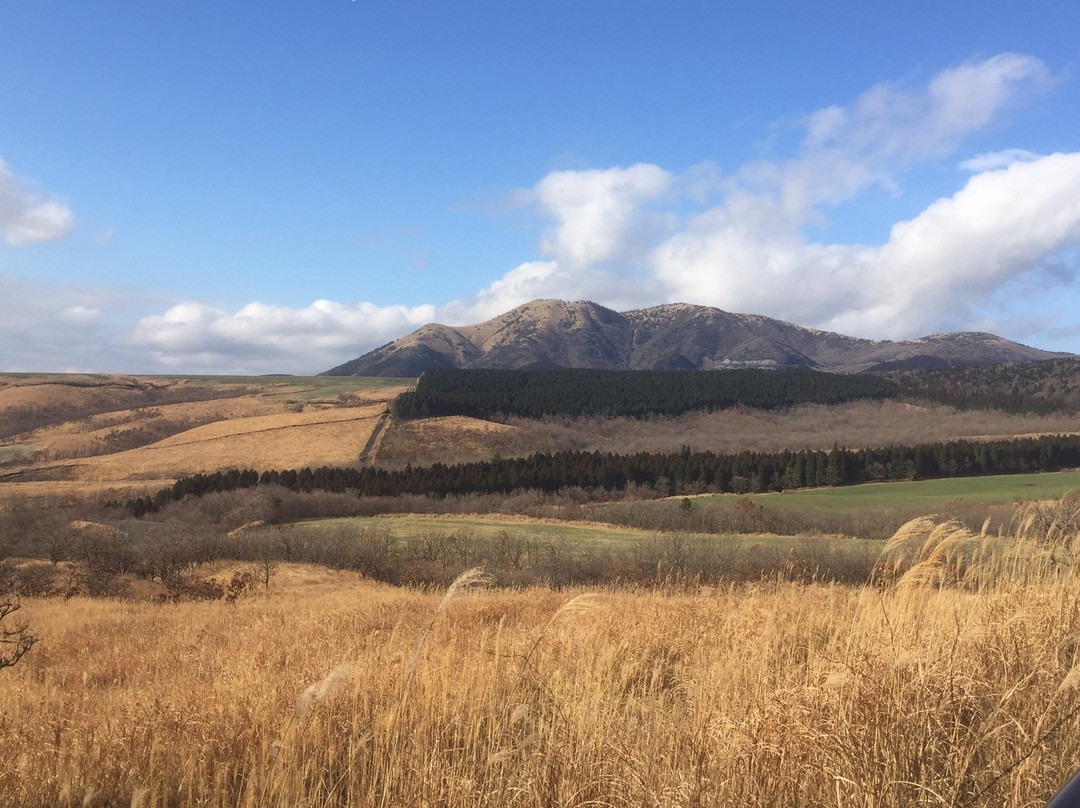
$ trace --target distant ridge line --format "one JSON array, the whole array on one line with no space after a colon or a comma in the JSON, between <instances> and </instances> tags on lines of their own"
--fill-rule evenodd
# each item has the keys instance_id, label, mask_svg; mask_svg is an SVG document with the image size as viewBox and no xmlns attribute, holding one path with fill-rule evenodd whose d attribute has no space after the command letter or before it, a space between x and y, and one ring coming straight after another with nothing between
<instances>
[{"instance_id":1,"label":"distant ridge line","mask_svg":"<svg viewBox=\"0 0 1080 808\"><path fill-rule=\"evenodd\" d=\"M760 315L730 313L717 308L686 304L667 304L620 313L589 301L535 300L482 323L457 327L432 323L319 375L415 377L432 368L488 368L530 370L573 368L613 370L709 370L739 367L804 368L843 373L866 371L985 366L1068 357L1072 354L1043 351L984 332L939 334L906 341L868 340L800 326Z\"/></svg>"}]
</instances>

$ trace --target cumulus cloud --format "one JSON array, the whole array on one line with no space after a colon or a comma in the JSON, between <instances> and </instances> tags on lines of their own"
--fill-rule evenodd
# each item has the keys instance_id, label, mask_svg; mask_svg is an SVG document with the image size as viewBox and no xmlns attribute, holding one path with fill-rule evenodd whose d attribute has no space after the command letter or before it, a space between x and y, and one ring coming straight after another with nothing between
<instances>
[{"instance_id":1,"label":"cumulus cloud","mask_svg":"<svg viewBox=\"0 0 1080 808\"><path fill-rule=\"evenodd\" d=\"M731 178L724 203L693 217L682 231L656 247L652 255L655 275L668 285L668 296L743 311L759 312L810 325L878 337L911 337L933 330L966 327L999 289L1020 277L1048 268L1056 254L1077 244L1080 186L1076 155L1039 156L1021 149L984 154L962 164L976 174L956 195L938 200L911 221L896 224L884 245L853 245L813 242L805 237L805 224L819 221L830 207L852 200L869 185L898 188L898 176L916 162L949 155L966 135L986 127L1024 92L1045 87L1050 71L1033 57L1006 54L944 71L919 92L882 84L861 95L850 107L831 107L808 116L799 156L785 162L754 164ZM1058 271L1059 283L1072 275Z\"/></svg>"},{"instance_id":2,"label":"cumulus cloud","mask_svg":"<svg viewBox=\"0 0 1080 808\"><path fill-rule=\"evenodd\" d=\"M449 324L465 324L489 319L517 306L535 299L572 294L572 280L556 261L532 261L521 264L469 299L453 301L440 311L440 321Z\"/></svg>"},{"instance_id":3,"label":"cumulus cloud","mask_svg":"<svg viewBox=\"0 0 1080 808\"><path fill-rule=\"evenodd\" d=\"M549 173L533 189L532 196L543 211L556 221L556 226L543 237L540 247L542 253L553 257L562 266L579 268L597 265L616 259L626 259L641 236L659 225L656 214L650 215L644 205L667 194L672 182L672 175L657 165L638 164L627 168L620 167L601 170L568 170Z\"/></svg>"},{"instance_id":4,"label":"cumulus cloud","mask_svg":"<svg viewBox=\"0 0 1080 808\"><path fill-rule=\"evenodd\" d=\"M365 302L350 306L322 299L303 309L252 303L234 311L196 301L177 302L163 313L141 317L123 341L125 349L145 355L148 361L162 372L243 373L289 372L303 375L320 372L348 360L432 321L455 326L481 322L534 299L555 297L601 300L620 309L643 304L642 283L598 272L574 273L551 260L523 263L475 295L438 306L379 306ZM612 290L622 288L621 298Z\"/></svg>"},{"instance_id":5,"label":"cumulus cloud","mask_svg":"<svg viewBox=\"0 0 1080 808\"><path fill-rule=\"evenodd\" d=\"M659 246L655 253L657 273L668 282L676 297L690 297L729 309L767 313L833 330L879 337L910 337L945 328L962 328L977 318L977 309L1005 285L1054 265L1058 282L1074 280L1075 272L1068 264L1052 261L1061 251L1080 244L1080 153L1054 155L973 176L954 196L937 201L913 219L895 225L886 244L875 246L825 244L806 241L796 230L779 227L769 215L770 205L754 197L740 197L697 218L688 230Z\"/></svg>"},{"instance_id":6,"label":"cumulus cloud","mask_svg":"<svg viewBox=\"0 0 1080 808\"><path fill-rule=\"evenodd\" d=\"M251 303L234 312L196 300L177 303L163 313L140 318L125 343L133 349L148 351L154 362L164 369L200 369L205 372L285 372L310 373L324 370L432 321L461 325L485 320L536 298L602 299L610 305L638 305L655 281L628 276L628 267L647 258L654 235L663 233L672 215L649 209L649 204L662 199L672 189L673 175L656 165L641 164L623 168L551 172L531 189L518 193L518 200L538 206L555 224L542 237L538 251L552 259L524 262L473 295L438 306L377 306L368 302L350 305L320 300L303 309ZM708 172L699 169L692 177L698 190Z\"/></svg>"},{"instance_id":7,"label":"cumulus cloud","mask_svg":"<svg viewBox=\"0 0 1080 808\"><path fill-rule=\"evenodd\" d=\"M13 246L58 240L67 235L75 225L75 215L68 207L53 197L34 188L31 183L13 174L4 161L0 158L0 234L8 245Z\"/></svg>"},{"instance_id":8,"label":"cumulus cloud","mask_svg":"<svg viewBox=\"0 0 1080 808\"><path fill-rule=\"evenodd\" d=\"M1080 153L1051 155L1031 162L1015 163L1006 169L975 175L955 196L937 201L913 219L893 226L888 243L865 257L873 267L877 299L869 308L842 313L835 320L839 326L851 323L854 329L879 328L894 322L893 333L928 328L949 318L961 322L973 316L973 310L1009 282L1052 266L1060 281L1072 281L1076 275L1063 263L1053 260L1061 251L1080 244Z\"/></svg>"},{"instance_id":9,"label":"cumulus cloud","mask_svg":"<svg viewBox=\"0 0 1080 808\"><path fill-rule=\"evenodd\" d=\"M124 342L131 348L146 351L160 368L190 372L194 367L204 372L233 373L291 372L305 374L318 372L431 321L437 312L434 306L379 306L369 303L347 305L325 300L318 300L303 309L251 303L234 312L200 302L188 301L173 305L164 314L142 317Z\"/></svg>"}]
</instances>

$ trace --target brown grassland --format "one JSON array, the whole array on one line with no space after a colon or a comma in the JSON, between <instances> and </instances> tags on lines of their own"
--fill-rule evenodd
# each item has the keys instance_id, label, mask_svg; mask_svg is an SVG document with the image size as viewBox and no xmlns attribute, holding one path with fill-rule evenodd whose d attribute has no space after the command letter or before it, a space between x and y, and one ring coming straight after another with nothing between
<instances>
[{"instance_id":1,"label":"brown grassland","mask_svg":"<svg viewBox=\"0 0 1080 808\"><path fill-rule=\"evenodd\" d=\"M1040 806L1080 760L1074 741L1080 722L1080 576L1073 561L1075 527L1021 525L1002 539L920 519L890 541L879 585L855 587L794 584L778 579L708 590L556 592L546 589L485 592L481 573L468 573L445 592L392 589L340 573L293 567L270 587L235 603L157 604L76 598L25 601L26 616L45 639L16 666L0 674L0 804L12 806L647 805Z\"/></svg>"},{"instance_id":2,"label":"brown grassland","mask_svg":"<svg viewBox=\"0 0 1080 808\"><path fill-rule=\"evenodd\" d=\"M498 422L456 416L390 424L378 443L377 453L363 453L389 402L407 386L407 381L357 379L128 377L0 375L0 502L15 497L71 499L94 494L117 499L167 486L180 476L232 467L266 469L373 462L387 468L482 459L564 449L675 452L686 446L722 452L828 449L835 445L855 447L1080 431L1080 419L1075 414L1013 415L992 411L960 411L944 406L918 406L895 402L858 402L832 407L806 405L779 412L737 410L645 419L555 418Z\"/></svg>"},{"instance_id":3,"label":"brown grassland","mask_svg":"<svg viewBox=\"0 0 1080 808\"><path fill-rule=\"evenodd\" d=\"M229 468L279 469L303 466L342 465L356 462L379 418L386 409L381 405L235 418L194 428L144 447L62 464L63 472L79 479L105 481L151 477L156 479ZM58 466L47 464L39 467L45 475Z\"/></svg>"},{"instance_id":4,"label":"brown grassland","mask_svg":"<svg viewBox=\"0 0 1080 808\"><path fill-rule=\"evenodd\" d=\"M461 418L390 424L386 406L407 380L42 377L0 374L0 534L0 572L56 584L23 594L0 628L9 633L23 620L38 641L14 666L0 666L0 808L459 806L830 806L834 808L1041 806L1080 765L1080 499L988 506L968 503L963 523L921 518L907 524L851 577L794 574L789 553L751 575L733 576L739 561L769 556L775 536L722 545L721 526L743 533L799 533L821 558L831 558L878 513L801 516L743 497L730 506L699 501L647 502L628 491L618 503L595 503L587 492L521 493L425 501L422 495L361 499L262 487L179 502L138 521L103 501L161 487L192 471L371 463L388 467L565 449L676 451L685 445L722 452L855 446L1078 431L1075 415L1021 416L884 402L763 412L737 411L642 420L558 419L498 423ZM594 538L582 564L609 565L623 552L641 565L642 577L555 578L586 531ZM354 559L359 548L412 585L392 586L333 565L330 549ZM457 573L498 553L514 564L517 587L500 589L479 568ZM91 599L85 576L95 562L124 564L108 574L123 584ZM569 523L603 515L636 529ZM725 564L717 576L694 575L696 560ZM421 561L446 577L406 578ZM222 597L239 572L251 584ZM604 580L590 591L573 582Z\"/></svg>"},{"instance_id":5,"label":"brown grassland","mask_svg":"<svg viewBox=\"0 0 1080 808\"><path fill-rule=\"evenodd\" d=\"M733 454L744 450L768 452L790 449L830 450L834 445L850 447L904 445L953 440L1080 432L1080 418L1076 414L1018 415L994 411L962 411L939 405L920 406L892 401L876 402L864 401L832 406L802 405L782 411L739 409L644 419L622 418L549 418L538 420L511 418L500 424L463 417L439 418L394 425L380 449L380 463L391 467L447 462L447 446L453 446L453 460L482 460L497 454L509 457L557 448L621 452L677 452L684 446Z\"/></svg>"},{"instance_id":6,"label":"brown grassland","mask_svg":"<svg viewBox=\"0 0 1080 808\"><path fill-rule=\"evenodd\" d=\"M344 465L358 462L389 401L405 387L400 380L323 380L270 378L214 379L0 375L0 492L0 500L21 497L69 499L96 494L117 499L169 485L180 476L229 468L281 469L325 465Z\"/></svg>"}]
</instances>

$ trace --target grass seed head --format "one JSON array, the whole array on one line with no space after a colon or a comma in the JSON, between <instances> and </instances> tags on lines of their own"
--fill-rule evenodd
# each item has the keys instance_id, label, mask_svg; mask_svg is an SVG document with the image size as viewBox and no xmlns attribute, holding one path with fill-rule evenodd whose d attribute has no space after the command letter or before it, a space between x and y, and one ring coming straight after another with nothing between
<instances>
[{"instance_id":1,"label":"grass seed head","mask_svg":"<svg viewBox=\"0 0 1080 808\"><path fill-rule=\"evenodd\" d=\"M308 686L297 699L294 709L294 715L299 718L306 714L314 704L330 696L341 688L344 683L348 681L351 676L353 668L352 663L342 663L336 667L323 679Z\"/></svg>"}]
</instances>

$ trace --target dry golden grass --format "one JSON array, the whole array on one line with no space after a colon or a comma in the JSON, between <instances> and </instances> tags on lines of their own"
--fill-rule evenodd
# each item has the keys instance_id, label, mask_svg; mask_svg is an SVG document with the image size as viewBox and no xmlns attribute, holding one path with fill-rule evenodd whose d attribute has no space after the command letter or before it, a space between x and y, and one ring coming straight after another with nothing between
<instances>
[{"instance_id":1,"label":"dry golden grass","mask_svg":"<svg viewBox=\"0 0 1080 808\"><path fill-rule=\"evenodd\" d=\"M385 404L392 399L401 393L409 389L413 385L402 385L390 386L357 390L348 394L348 399L350 403L359 404Z\"/></svg>"},{"instance_id":2,"label":"dry golden grass","mask_svg":"<svg viewBox=\"0 0 1080 808\"><path fill-rule=\"evenodd\" d=\"M219 603L157 605L76 599L26 602L25 615L44 639L18 666L0 673L0 805L266 806L473 805L1005 806L1040 806L1080 762L1074 741L1079 725L1080 579L1071 555L1076 530L1038 515L1018 525L1010 542L927 523L912 524L890 549L910 572L926 562L950 575L907 575L894 584L860 588L763 582L755 586L687 593L611 592L596 596L548 591L424 593L368 584L346 574L291 567L271 587L232 606Z\"/></svg>"},{"instance_id":3,"label":"dry golden grass","mask_svg":"<svg viewBox=\"0 0 1080 808\"><path fill-rule=\"evenodd\" d=\"M14 497L65 501L88 496L121 499L166 487L182 475L234 467L268 469L356 463L389 401L404 388L399 384L371 384L369 380L185 379L61 376L28 377L9 375L0 377L0 420L10 415L7 425L36 423L37 428L12 435L0 443L0 456L5 462L0 490L0 508ZM58 418L67 420L40 426Z\"/></svg>"},{"instance_id":4,"label":"dry golden grass","mask_svg":"<svg viewBox=\"0 0 1080 808\"><path fill-rule=\"evenodd\" d=\"M151 477L174 477L235 467L248 467L260 470L339 465L356 462L383 410L380 405L236 419L195 428L146 447L62 464L75 478L103 482Z\"/></svg>"},{"instance_id":5,"label":"dry golden grass","mask_svg":"<svg viewBox=\"0 0 1080 808\"><path fill-rule=\"evenodd\" d=\"M199 427L161 441L157 445L161 448L195 444L252 434L274 432L301 427L373 420L386 411L383 405L370 405L362 407L346 407L331 409L319 409L297 413L274 414L257 417L236 418Z\"/></svg>"},{"instance_id":6,"label":"dry golden grass","mask_svg":"<svg viewBox=\"0 0 1080 808\"><path fill-rule=\"evenodd\" d=\"M258 396L244 396L234 398L161 405L145 409L111 411L37 430L25 437L48 453L72 455L88 452L115 432L136 429L150 421L159 421L168 424L183 424L195 421L228 421L234 419L283 414L289 412L287 403L270 397Z\"/></svg>"},{"instance_id":7,"label":"dry golden grass","mask_svg":"<svg viewBox=\"0 0 1080 808\"><path fill-rule=\"evenodd\" d=\"M394 426L383 444L379 462L394 465L446 462L447 444L453 445L454 460L486 459L497 453L512 456L559 449L599 450L632 453L639 451L676 452L686 446L728 454L743 451L827 450L836 445L854 447L905 445L959 439L977 439L1080 431L1080 418L1075 415L1013 415L991 411L960 411L944 406L921 407L891 401L879 402L855 402L838 406L804 405L781 411L729 410L713 413L692 413L670 418L586 418L510 419L503 430L485 431L476 419L432 419Z\"/></svg>"},{"instance_id":8,"label":"dry golden grass","mask_svg":"<svg viewBox=\"0 0 1080 808\"><path fill-rule=\"evenodd\" d=\"M173 484L176 478L149 478L140 480L116 481L85 481L51 480L20 482L0 482L0 511L7 509L12 503L41 502L55 504L74 504L93 499L114 500L123 502L132 497L156 492Z\"/></svg>"},{"instance_id":9,"label":"dry golden grass","mask_svg":"<svg viewBox=\"0 0 1080 808\"><path fill-rule=\"evenodd\" d=\"M403 466L408 463L421 464L456 462L490 458L493 454L520 449L516 437L520 427L464 416L450 416L394 423L382 441L379 454L380 465ZM548 451L557 447L547 446Z\"/></svg>"},{"instance_id":10,"label":"dry golden grass","mask_svg":"<svg viewBox=\"0 0 1080 808\"><path fill-rule=\"evenodd\" d=\"M128 389L129 377L108 377L75 375L70 377L54 376L30 377L0 376L0 411L9 407L29 407L42 408L66 405L75 406L97 403L110 396L115 396ZM168 387L171 382L161 381L154 386Z\"/></svg>"}]
</instances>

